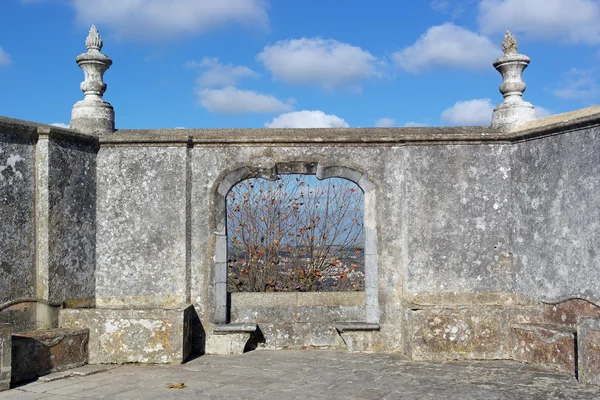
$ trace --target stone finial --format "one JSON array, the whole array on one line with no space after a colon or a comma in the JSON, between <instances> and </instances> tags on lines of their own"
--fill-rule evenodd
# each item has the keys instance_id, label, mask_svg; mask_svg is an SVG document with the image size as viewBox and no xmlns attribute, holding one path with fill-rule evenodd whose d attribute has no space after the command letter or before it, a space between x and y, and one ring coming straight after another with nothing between
<instances>
[{"instance_id":1,"label":"stone finial","mask_svg":"<svg viewBox=\"0 0 600 400\"><path fill-rule=\"evenodd\" d=\"M89 52L90 51L94 50L101 51L103 46L103 42L101 37L95 25L92 25L89 31L89 35L86 39L86 46Z\"/></svg>"},{"instance_id":2,"label":"stone finial","mask_svg":"<svg viewBox=\"0 0 600 400\"><path fill-rule=\"evenodd\" d=\"M517 54L518 47L516 39L510 30L507 30L502 43L502 49L505 55L516 54Z\"/></svg>"},{"instance_id":3,"label":"stone finial","mask_svg":"<svg viewBox=\"0 0 600 400\"><path fill-rule=\"evenodd\" d=\"M112 64L112 60L107 56L100 52L103 46L103 41L96 27L93 24L86 39L87 52L76 57L76 62L83 71L85 78L80 87L84 94L84 99L76 103L73 107L70 128L84 133L95 134L109 133L114 131L114 109L110 104L104 101L102 97L106 90L107 86L103 81L103 74L109 69Z\"/></svg>"},{"instance_id":4,"label":"stone finial","mask_svg":"<svg viewBox=\"0 0 600 400\"><path fill-rule=\"evenodd\" d=\"M504 102L496 107L493 112L492 123L492 127L505 132L513 131L526 122L535 119L535 111L533 105L523 100L522 97L526 89L526 84L522 80L522 73L529 64L530 60L528 56L517 53L517 42L511 31L507 30L506 34L502 43L502 48L504 55L496 59L493 64L502 76L503 81L499 88L504 98Z\"/></svg>"}]
</instances>

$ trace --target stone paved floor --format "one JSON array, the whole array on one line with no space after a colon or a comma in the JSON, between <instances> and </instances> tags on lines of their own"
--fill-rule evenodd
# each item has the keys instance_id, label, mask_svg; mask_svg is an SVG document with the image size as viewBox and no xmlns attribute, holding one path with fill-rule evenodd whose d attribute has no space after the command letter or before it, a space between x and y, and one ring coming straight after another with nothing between
<instances>
[{"instance_id":1,"label":"stone paved floor","mask_svg":"<svg viewBox=\"0 0 600 400\"><path fill-rule=\"evenodd\" d=\"M238 356L203 356L183 365L159 366L126 365L92 375L45 382L37 381L0 394L0 399L144 399L409 399L413 400L438 399L468 400L473 399L537 399L541 400L560 399L600 399L600 387L584 386L573 379L536 370L521 364L510 362L456 362L439 364L408 362L395 355L378 355L350 354L332 351L273 351L261 350ZM167 385L184 382L186 387L182 389L167 389Z\"/></svg>"}]
</instances>

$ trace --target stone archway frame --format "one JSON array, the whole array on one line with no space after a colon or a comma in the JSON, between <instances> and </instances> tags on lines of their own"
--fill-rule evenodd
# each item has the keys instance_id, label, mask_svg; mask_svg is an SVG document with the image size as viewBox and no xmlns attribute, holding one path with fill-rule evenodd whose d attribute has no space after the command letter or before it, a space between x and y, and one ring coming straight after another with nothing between
<instances>
[{"instance_id":1,"label":"stone archway frame","mask_svg":"<svg viewBox=\"0 0 600 400\"><path fill-rule=\"evenodd\" d=\"M378 250L376 212L377 208L376 187L362 172L343 166L326 166L313 162L291 162L275 163L271 162L264 163L258 162L251 166L240 167L226 174L217 187L214 204L215 230L216 240L215 244L213 286L213 324L226 324L228 315L227 304L227 234L226 230L227 222L226 217L227 195L233 186L246 179L258 177L273 180L277 175L286 174L295 174L314 175L320 180L331 178L342 178L352 181L360 187L364 195L364 205L365 281L365 321L358 321L373 324L379 324L378 278Z\"/></svg>"}]
</instances>

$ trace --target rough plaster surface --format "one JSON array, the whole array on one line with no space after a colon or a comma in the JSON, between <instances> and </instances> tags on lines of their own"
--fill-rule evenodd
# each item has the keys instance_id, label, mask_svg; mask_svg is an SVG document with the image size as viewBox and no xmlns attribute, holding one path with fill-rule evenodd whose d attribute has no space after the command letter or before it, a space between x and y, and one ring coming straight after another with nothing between
<instances>
[{"instance_id":1,"label":"rough plaster surface","mask_svg":"<svg viewBox=\"0 0 600 400\"><path fill-rule=\"evenodd\" d=\"M96 302L99 307L147 308L158 307L178 307L186 301L186 147L153 147L149 148L105 148L100 151L98 157L97 249Z\"/></svg>"},{"instance_id":2,"label":"rough plaster surface","mask_svg":"<svg viewBox=\"0 0 600 400\"><path fill-rule=\"evenodd\" d=\"M35 232L34 207L34 147L32 141L6 131L0 126L0 303L15 298L32 297L35 292L34 242Z\"/></svg>"},{"instance_id":3,"label":"rough plaster surface","mask_svg":"<svg viewBox=\"0 0 600 400\"><path fill-rule=\"evenodd\" d=\"M513 285L514 269L511 251L510 174L511 153L509 146L473 145L469 146L422 146L405 148L404 173L405 190L399 207L389 213L404 213L397 226L404 230L400 232L406 245L407 281L407 292L511 292Z\"/></svg>"},{"instance_id":4,"label":"rough plaster surface","mask_svg":"<svg viewBox=\"0 0 600 400\"><path fill-rule=\"evenodd\" d=\"M519 292L537 296L543 299L557 300L578 295L600 302L600 195L600 128L595 127L525 142L516 145L513 163L514 252L517 256L515 265L516 269L515 289Z\"/></svg>"},{"instance_id":5,"label":"rough plaster surface","mask_svg":"<svg viewBox=\"0 0 600 400\"><path fill-rule=\"evenodd\" d=\"M49 246L49 300L59 303L65 301L77 304L93 304L95 292L95 281L96 205L96 149L93 145L60 139L56 139L49 142L49 231L50 235Z\"/></svg>"}]
</instances>

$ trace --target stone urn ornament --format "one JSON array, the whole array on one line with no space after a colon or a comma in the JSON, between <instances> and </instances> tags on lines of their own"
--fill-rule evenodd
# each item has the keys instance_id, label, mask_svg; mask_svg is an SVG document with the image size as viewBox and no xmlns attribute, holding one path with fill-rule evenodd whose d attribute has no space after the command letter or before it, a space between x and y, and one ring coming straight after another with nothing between
<instances>
[{"instance_id":1,"label":"stone urn ornament","mask_svg":"<svg viewBox=\"0 0 600 400\"><path fill-rule=\"evenodd\" d=\"M96 27L93 24L85 41L88 51L76 57L76 61L79 67L83 70L85 78L80 87L84 94L84 99L76 103L73 107L70 128L84 133L95 134L109 133L114 132L114 109L109 103L104 101L102 97L106 90L107 86L103 81L104 73L109 69L112 64L112 60L107 56L101 53L103 42L101 37Z\"/></svg>"},{"instance_id":2,"label":"stone urn ornament","mask_svg":"<svg viewBox=\"0 0 600 400\"><path fill-rule=\"evenodd\" d=\"M494 61L493 66L499 71L502 76L503 81L499 89L504 98L504 102L496 107L493 112L492 127L507 132L514 130L528 121L535 119L535 110L532 104L524 101L522 97L526 89L526 84L522 79L523 72L530 63L530 58L525 55L517 53L518 47L516 39L510 30L507 30L502 43L502 49L505 54Z\"/></svg>"}]
</instances>

